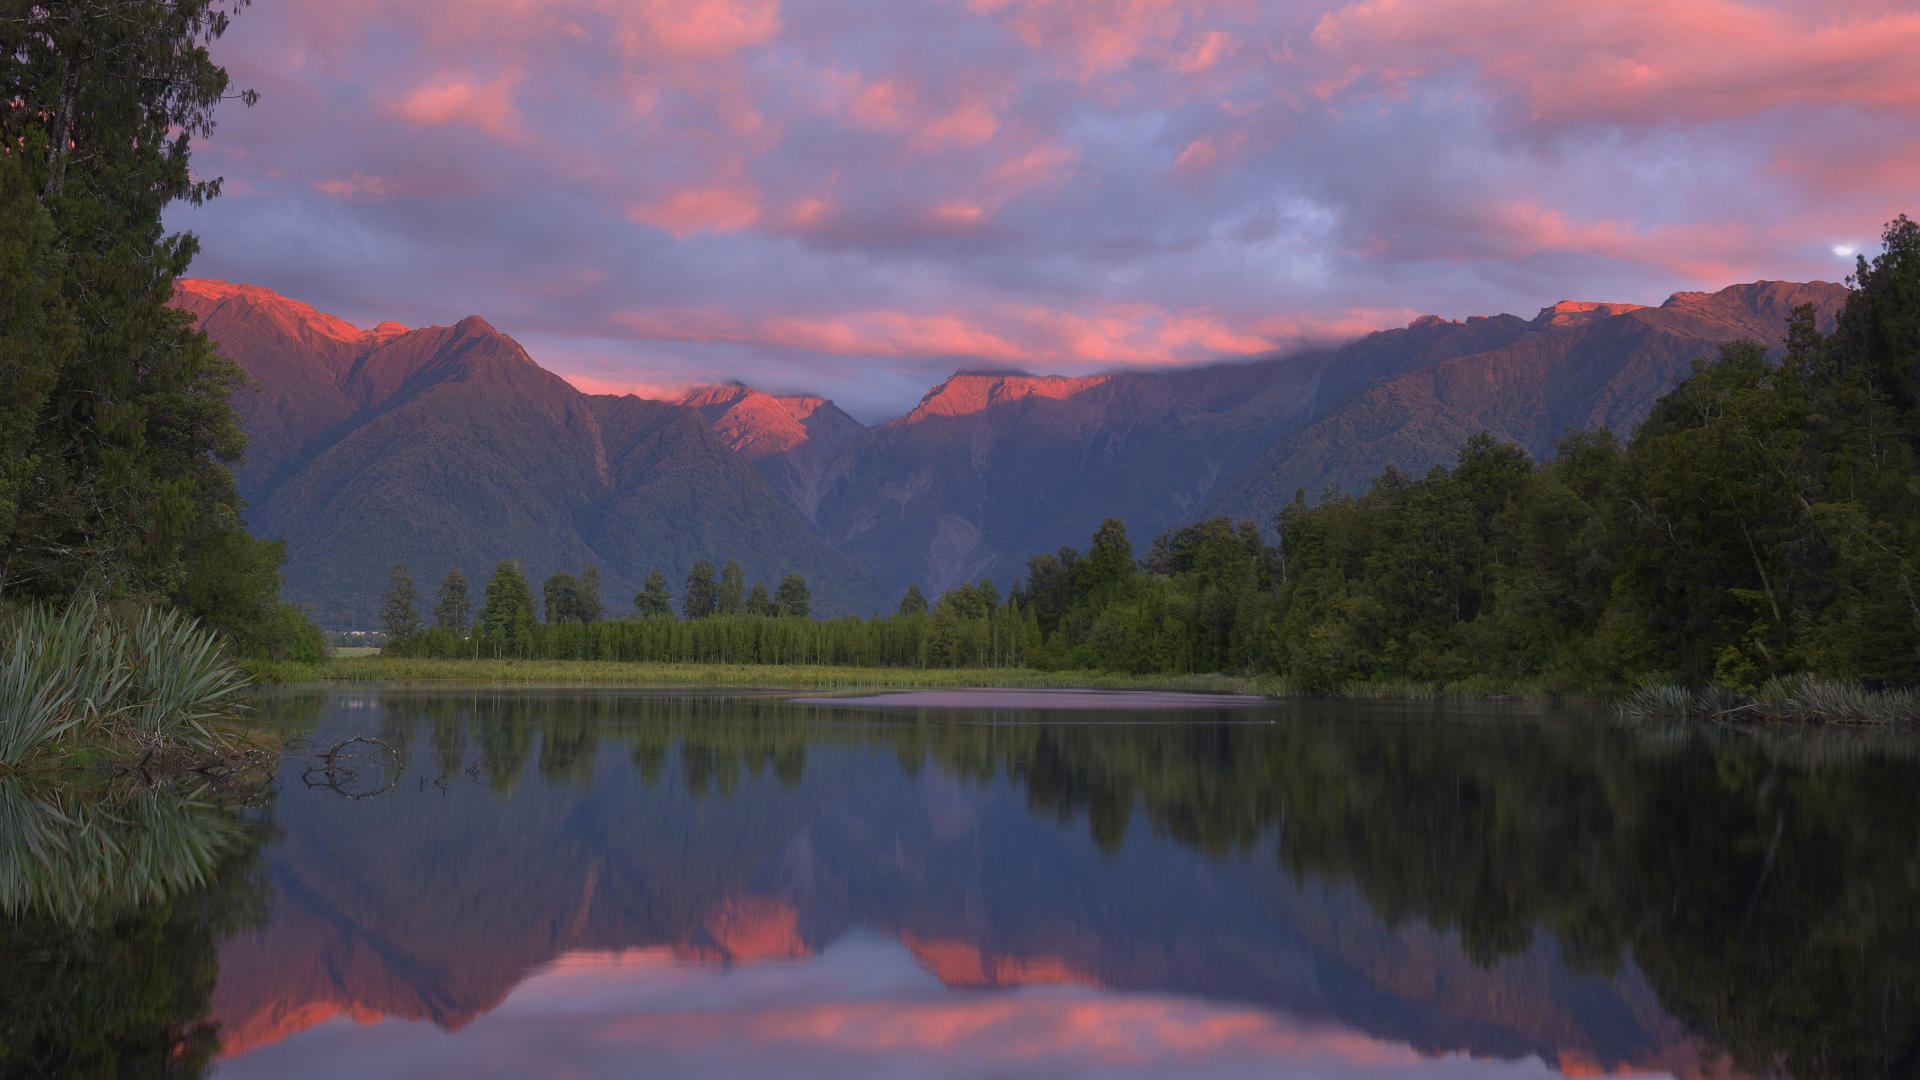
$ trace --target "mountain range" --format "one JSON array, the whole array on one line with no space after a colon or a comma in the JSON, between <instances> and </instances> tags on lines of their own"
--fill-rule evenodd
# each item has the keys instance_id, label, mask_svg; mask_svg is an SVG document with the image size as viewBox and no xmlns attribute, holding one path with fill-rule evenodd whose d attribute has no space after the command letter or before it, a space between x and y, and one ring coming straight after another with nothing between
<instances>
[{"instance_id":1,"label":"mountain range","mask_svg":"<svg viewBox=\"0 0 1920 1080\"><path fill-rule=\"evenodd\" d=\"M550 573L598 565L610 608L619 611L654 567L678 585L695 561L738 559L751 582L800 572L824 615L889 610L910 582L932 594L985 576L1009 586L1032 554L1084 543L1106 516L1125 519L1138 546L1161 530L1220 513L1267 523L1295 491L1360 490L1390 463L1414 474L1450 460L1462 440L1483 429L1543 457L1568 429L1607 425L1625 435L1700 357L1739 337L1778 346L1793 308L1811 303L1829 328L1848 294L1841 284L1760 282L1673 296L1660 306L1562 301L1529 319L1508 315L1450 320L1430 316L1338 346L1238 363L1073 377L962 370L932 388L908 414L870 428L821 397L770 394L738 383L704 387L670 402L580 392L477 315L447 327L355 326L262 287L186 278L174 298L254 381L234 401L251 442L237 479L254 532L287 540L287 593L329 627L370 626L392 565L404 561L426 591L453 565L478 582L502 559L519 558L536 586Z\"/></svg>"}]
</instances>

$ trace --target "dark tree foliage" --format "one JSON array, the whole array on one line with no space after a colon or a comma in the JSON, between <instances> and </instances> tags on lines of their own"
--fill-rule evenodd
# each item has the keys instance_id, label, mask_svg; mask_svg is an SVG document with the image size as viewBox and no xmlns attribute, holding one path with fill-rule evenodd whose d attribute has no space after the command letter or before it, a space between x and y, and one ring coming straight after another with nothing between
<instances>
[{"instance_id":1,"label":"dark tree foliage","mask_svg":"<svg viewBox=\"0 0 1920 1080\"><path fill-rule=\"evenodd\" d=\"M672 594L667 590L667 579L662 571L653 569L644 583L642 591L636 594L634 601L638 615L643 618L664 617L671 617L673 613L671 605Z\"/></svg>"},{"instance_id":2,"label":"dark tree foliage","mask_svg":"<svg viewBox=\"0 0 1920 1080\"><path fill-rule=\"evenodd\" d=\"M745 598L744 573L737 560L729 559L720 573L717 608L718 613L724 615L737 615L743 612Z\"/></svg>"},{"instance_id":3,"label":"dark tree foliage","mask_svg":"<svg viewBox=\"0 0 1920 1080\"><path fill-rule=\"evenodd\" d=\"M918 583L914 583L909 585L897 609L897 614L901 616L910 616L916 614L926 614L929 609L927 600Z\"/></svg>"},{"instance_id":4,"label":"dark tree foliage","mask_svg":"<svg viewBox=\"0 0 1920 1080\"><path fill-rule=\"evenodd\" d=\"M764 582L756 582L749 594L744 606L746 614L757 616L772 616L777 614L777 608L767 587Z\"/></svg>"},{"instance_id":5,"label":"dark tree foliage","mask_svg":"<svg viewBox=\"0 0 1920 1080\"><path fill-rule=\"evenodd\" d=\"M218 193L219 180L196 178L189 169L190 143L212 132L214 107L227 95L228 78L205 48L226 29L231 5L201 0L118 0L114 3L15 5L0 27L0 271L0 410L5 416L0 478L0 593L58 598L84 587L176 598L184 591L194 553L243 528L229 467L240 455L244 441L227 399L243 378L167 299L198 247L191 235L165 233L161 213L174 200L204 201Z\"/></svg>"},{"instance_id":6,"label":"dark tree foliage","mask_svg":"<svg viewBox=\"0 0 1920 1080\"><path fill-rule=\"evenodd\" d=\"M382 629L390 641L420 633L424 626L419 612L420 596L404 563L396 564L391 572L389 587L382 597Z\"/></svg>"},{"instance_id":7,"label":"dark tree foliage","mask_svg":"<svg viewBox=\"0 0 1920 1080\"><path fill-rule=\"evenodd\" d=\"M300 609L279 602L284 547L247 536L231 472L245 441L228 399L245 379L168 299L198 248L194 236L166 233L161 214L176 199L200 203L218 193L220 181L191 173L190 144L213 131L215 106L229 95L227 73L211 61L207 48L248 0L116 0L110 3L13 3L0 23L0 596L59 601L81 590L179 604L226 632L235 651L255 657L317 658L319 634Z\"/></svg>"},{"instance_id":8,"label":"dark tree foliage","mask_svg":"<svg viewBox=\"0 0 1920 1080\"><path fill-rule=\"evenodd\" d=\"M709 617L717 612L719 599L713 564L709 561L701 560L694 565L685 583L681 612L683 617L690 620Z\"/></svg>"},{"instance_id":9,"label":"dark tree foliage","mask_svg":"<svg viewBox=\"0 0 1920 1080\"><path fill-rule=\"evenodd\" d=\"M783 616L805 617L810 614L810 596L807 584L802 576L796 573L789 573L782 580L775 594L774 603L777 614Z\"/></svg>"},{"instance_id":10,"label":"dark tree foliage","mask_svg":"<svg viewBox=\"0 0 1920 1080\"><path fill-rule=\"evenodd\" d=\"M563 572L552 574L543 587L545 621L550 624L565 622L590 623L599 621L604 613L599 594L599 576L597 566L588 565L578 577Z\"/></svg>"},{"instance_id":11,"label":"dark tree foliage","mask_svg":"<svg viewBox=\"0 0 1920 1080\"><path fill-rule=\"evenodd\" d=\"M468 581L458 568L451 568L437 591L434 612L436 628L448 630L457 635L465 635L469 627L472 607Z\"/></svg>"},{"instance_id":12,"label":"dark tree foliage","mask_svg":"<svg viewBox=\"0 0 1920 1080\"><path fill-rule=\"evenodd\" d=\"M487 585L476 634L478 652L482 655L497 658L521 658L534 656L536 622L532 593L526 578L517 561L507 560L500 563Z\"/></svg>"}]
</instances>

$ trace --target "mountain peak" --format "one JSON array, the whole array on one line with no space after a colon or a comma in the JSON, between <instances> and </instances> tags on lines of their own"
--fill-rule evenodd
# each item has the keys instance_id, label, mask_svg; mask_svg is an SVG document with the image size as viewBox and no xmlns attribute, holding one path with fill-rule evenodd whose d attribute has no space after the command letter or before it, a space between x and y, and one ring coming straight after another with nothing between
<instances>
[{"instance_id":1,"label":"mountain peak","mask_svg":"<svg viewBox=\"0 0 1920 1080\"><path fill-rule=\"evenodd\" d=\"M1545 327L1563 327L1576 325L1633 311L1645 309L1646 305L1627 303L1562 300L1550 306L1542 308L1532 321L1535 325Z\"/></svg>"},{"instance_id":2,"label":"mountain peak","mask_svg":"<svg viewBox=\"0 0 1920 1080\"><path fill-rule=\"evenodd\" d=\"M699 410L729 447L752 460L781 453L822 438L836 446L865 428L825 398L807 395L776 395L761 391L736 380L692 389L676 403Z\"/></svg>"},{"instance_id":3,"label":"mountain peak","mask_svg":"<svg viewBox=\"0 0 1920 1080\"><path fill-rule=\"evenodd\" d=\"M1057 400L1069 397L1110 381L1111 376L1035 376L1020 372L988 371L957 372L927 392L907 416L891 422L888 426L916 423L937 416L960 416L979 412L995 406L1033 397Z\"/></svg>"},{"instance_id":4,"label":"mountain peak","mask_svg":"<svg viewBox=\"0 0 1920 1080\"><path fill-rule=\"evenodd\" d=\"M368 333L337 317L321 312L309 304L288 298L268 288L248 284L201 278L182 278L175 281L172 305L192 312L202 323L215 309L231 305L263 315L286 331L299 335L304 333L348 344L358 343Z\"/></svg>"}]
</instances>

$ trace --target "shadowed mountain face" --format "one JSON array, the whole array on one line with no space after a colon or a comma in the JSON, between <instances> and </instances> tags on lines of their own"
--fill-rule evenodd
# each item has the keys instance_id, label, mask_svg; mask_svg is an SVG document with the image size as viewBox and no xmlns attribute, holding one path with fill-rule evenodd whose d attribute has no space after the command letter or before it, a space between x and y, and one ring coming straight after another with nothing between
<instances>
[{"instance_id":1,"label":"shadowed mountain face","mask_svg":"<svg viewBox=\"0 0 1920 1080\"><path fill-rule=\"evenodd\" d=\"M825 545L697 410L630 397L588 396L533 363L519 345L476 316L444 328L359 330L264 290L188 280L175 298L258 384L236 402L252 443L239 480L253 531L288 541L287 597L311 605L324 625L369 625L393 563L405 562L425 592L456 565L478 584L504 559L519 558L536 587L552 572L600 565L605 599L618 611L656 566L677 583L698 559L738 558L751 581L801 572L829 613L877 601L871 578Z\"/></svg>"},{"instance_id":2,"label":"shadowed mountain face","mask_svg":"<svg viewBox=\"0 0 1920 1080\"><path fill-rule=\"evenodd\" d=\"M598 561L616 612L654 565L677 582L696 559L739 558L750 579L802 572L823 611L886 609L911 581L932 593L985 576L1010 585L1031 555L1085 542L1106 516L1125 519L1139 544L1161 530L1220 513L1266 523L1297 490L1360 490L1390 463L1413 475L1452 460L1461 441L1483 429L1544 456L1567 430L1606 424L1625 435L1698 359L1737 337L1778 345L1793 307L1811 302L1829 325L1847 295L1838 284L1762 282L1673 297L1660 307L1564 301L1529 319L1508 315L1453 321L1430 317L1335 348L1249 363L1076 378L965 371L934 387L908 415L868 429L822 398L771 395L737 383L700 389L671 404L582 394L534 364L514 342L475 317L450 328L360 330L260 288L187 280L176 299L259 384L236 401L252 442L240 480L255 531L288 539L290 591L332 625L369 618L391 563L404 560L429 586L450 564L483 576L500 557L521 556L533 578Z\"/></svg>"},{"instance_id":3,"label":"shadowed mountain face","mask_svg":"<svg viewBox=\"0 0 1920 1080\"><path fill-rule=\"evenodd\" d=\"M995 1011L1060 1008L1090 1024L1177 1009L1202 1061L1215 1034L1273 1023L1408 1057L1465 1054L1494 1066L1534 1058L1570 1075L1651 1071L1700 1076L1727 1050L1741 1069L1807 1075L1905 1075L1920 1050L1910 867L1916 818L1912 755L1839 739L1820 744L1649 737L1502 707L1349 703L1082 714L1083 723L1014 708L862 710L752 698L339 691L278 708L314 748L367 732L397 751L357 760L353 791L289 782L274 805L271 917L224 942L212 1005L233 1075L339 1074L358 1040L429 1040L439 1054L485 1045L496 1011L526 1040L541 1000L608 1000L615 1012L559 1054L568 1063L614 1026L645 1032L659 1050L754 1045L761 1024L784 1019L844 1045L850 1072L875 1049L842 1024L854 1010L902 1040L938 1007L964 1034L927 1053L990 1053ZM474 1043L396 1025L315 1027L333 1018L424 1021ZM1034 1043L1037 1054L1075 1027L1061 1014ZM676 1013L706 1028L648 1027L646 1016ZM807 1011L855 986L878 987L822 1013ZM1011 1061L995 1075L1050 1075L1041 1064Z\"/></svg>"}]
</instances>

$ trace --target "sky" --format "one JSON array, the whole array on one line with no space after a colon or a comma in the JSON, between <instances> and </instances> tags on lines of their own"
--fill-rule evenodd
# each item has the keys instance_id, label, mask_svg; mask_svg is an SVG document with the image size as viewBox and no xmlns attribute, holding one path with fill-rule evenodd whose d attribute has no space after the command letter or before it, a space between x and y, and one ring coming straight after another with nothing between
<instances>
[{"instance_id":1,"label":"sky","mask_svg":"<svg viewBox=\"0 0 1920 1080\"><path fill-rule=\"evenodd\" d=\"M955 369L1074 374L1238 358L1346 338L1425 315L1531 314L1561 298L1658 303L1670 293L1766 278L1843 280L1893 216L1920 210L1920 0L824 0L264 0L240 13L212 53L259 104L229 103L193 158L197 174L225 177L221 198L168 216L203 240L193 274L266 286L359 323L447 324L478 313L582 389L662 397L720 379L826 395L869 423L901 413Z\"/></svg>"}]
</instances>

